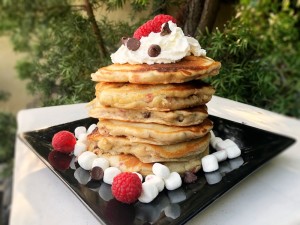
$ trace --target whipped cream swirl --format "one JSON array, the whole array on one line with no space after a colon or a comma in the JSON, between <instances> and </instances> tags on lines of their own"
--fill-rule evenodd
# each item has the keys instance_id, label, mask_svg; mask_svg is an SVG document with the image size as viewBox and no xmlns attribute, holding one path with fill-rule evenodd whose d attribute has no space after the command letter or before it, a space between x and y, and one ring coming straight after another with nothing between
<instances>
[{"instance_id":1,"label":"whipped cream swirl","mask_svg":"<svg viewBox=\"0 0 300 225\"><path fill-rule=\"evenodd\" d=\"M198 41L191 37L185 36L181 28L171 21L167 22L172 33L162 36L158 33L151 32L147 37L142 37L140 40L140 47L135 51L129 50L126 45L122 45L116 52L111 55L112 62L115 63L123 64L127 63L132 64L140 64L147 63L145 64L164 63L173 63L180 60L186 56L192 55L199 56L206 56L206 50L202 49ZM154 44L160 46L161 50L160 54L156 57L152 57L148 55L148 51L149 47ZM165 25L163 23L162 27Z\"/></svg>"}]
</instances>

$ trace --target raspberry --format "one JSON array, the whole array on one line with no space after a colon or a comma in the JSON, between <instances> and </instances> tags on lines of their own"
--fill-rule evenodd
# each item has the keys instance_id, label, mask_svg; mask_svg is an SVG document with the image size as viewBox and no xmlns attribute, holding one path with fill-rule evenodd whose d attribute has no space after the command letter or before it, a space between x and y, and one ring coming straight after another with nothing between
<instances>
[{"instance_id":1,"label":"raspberry","mask_svg":"<svg viewBox=\"0 0 300 225\"><path fill-rule=\"evenodd\" d=\"M112 193L113 195L118 201L129 204L133 203L138 199L141 194L142 188L142 183L140 179L137 174L129 172L125 172L118 174L114 179L112 185Z\"/></svg>"},{"instance_id":2,"label":"raspberry","mask_svg":"<svg viewBox=\"0 0 300 225\"><path fill-rule=\"evenodd\" d=\"M76 143L76 139L73 133L72 133L68 131L64 130L55 134L52 139L52 145L55 150L65 153L71 153L74 149L74 147Z\"/></svg>"},{"instance_id":3,"label":"raspberry","mask_svg":"<svg viewBox=\"0 0 300 225\"><path fill-rule=\"evenodd\" d=\"M176 19L169 15L160 14L160 15L155 16L153 19L148 21L137 29L134 33L133 37L137 39L141 39L141 37L145 37L149 35L152 32L157 33L161 31L161 25L169 21L176 23Z\"/></svg>"},{"instance_id":4,"label":"raspberry","mask_svg":"<svg viewBox=\"0 0 300 225\"><path fill-rule=\"evenodd\" d=\"M65 170L69 168L72 157L61 152L57 151L53 150L55 151L51 151L48 156L48 160L49 162L55 169L64 171Z\"/></svg>"}]
</instances>

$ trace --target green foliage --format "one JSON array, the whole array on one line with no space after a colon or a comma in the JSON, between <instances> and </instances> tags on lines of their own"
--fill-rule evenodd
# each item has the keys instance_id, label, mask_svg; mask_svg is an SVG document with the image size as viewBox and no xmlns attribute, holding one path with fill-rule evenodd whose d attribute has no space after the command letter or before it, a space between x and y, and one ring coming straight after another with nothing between
<instances>
[{"instance_id":1,"label":"green foliage","mask_svg":"<svg viewBox=\"0 0 300 225\"><path fill-rule=\"evenodd\" d=\"M7 91L0 90L0 101L5 101L9 98L10 94L11 93L5 92Z\"/></svg>"},{"instance_id":2,"label":"green foliage","mask_svg":"<svg viewBox=\"0 0 300 225\"><path fill-rule=\"evenodd\" d=\"M300 103L299 99L300 95L300 32L299 13L295 10L295 6L284 7L280 4L272 4L268 1L255 2L255 4L246 4L237 8L237 16L225 26L222 32L217 29L215 32L199 37L199 41L208 51L209 56L222 62L222 67L220 75L210 80L216 88L216 94L231 99L282 113L292 116L300 117Z\"/></svg>"},{"instance_id":3,"label":"green foliage","mask_svg":"<svg viewBox=\"0 0 300 225\"><path fill-rule=\"evenodd\" d=\"M14 152L14 147L16 131L16 120L14 115L10 113L2 112L0 110L0 137L1 135L0 142L0 163L6 163L11 164ZM0 89L0 101L7 101L10 95L11 94ZM0 175L10 175L12 166L8 165L5 169L4 173Z\"/></svg>"},{"instance_id":4,"label":"green foliage","mask_svg":"<svg viewBox=\"0 0 300 225\"><path fill-rule=\"evenodd\" d=\"M5 162L9 160L13 157L14 152L14 148L16 129L16 122L15 118L12 114L8 113L0 112L0 133L1 137L0 142L0 163Z\"/></svg>"},{"instance_id":5,"label":"green foliage","mask_svg":"<svg viewBox=\"0 0 300 225\"><path fill-rule=\"evenodd\" d=\"M25 1L21 4L16 4L14 0L10 0L8 5L2 4L1 8L7 13L2 16L4 23L11 24L3 27L9 27L14 45L15 49L18 51L28 52L28 56L23 60L18 62L17 67L18 73L20 78L29 80L28 84L28 88L32 94L39 94L44 105L55 105L90 101L94 95L94 85L89 75L100 67L106 65L110 62L110 58L102 58L97 45L97 40L93 31L89 18L87 17L82 5L73 5L65 1L56 0L46 1L37 0L29 2ZM108 51L114 51L119 44L120 37L132 31L132 28L125 22L111 23L104 18L97 22ZM14 27L12 24L21 24Z\"/></svg>"},{"instance_id":6,"label":"green foliage","mask_svg":"<svg viewBox=\"0 0 300 225\"><path fill-rule=\"evenodd\" d=\"M105 0L101 0L102 4L104 4L105 5L107 10L110 11L118 9L123 8L125 3L128 1L124 0L108 0L110 1ZM132 8L135 12L142 10L144 10L148 7L150 3L149 0L131 0L129 1Z\"/></svg>"},{"instance_id":7,"label":"green foliage","mask_svg":"<svg viewBox=\"0 0 300 225\"><path fill-rule=\"evenodd\" d=\"M0 111L0 137L1 135L0 142L0 163L6 163L6 165L4 169L5 170L1 172L0 177L5 176L11 175L12 169L12 160L14 153L14 149L16 130L16 120L14 115L13 114ZM7 101L10 95L11 94L0 89L0 101Z\"/></svg>"},{"instance_id":8,"label":"green foliage","mask_svg":"<svg viewBox=\"0 0 300 225\"><path fill-rule=\"evenodd\" d=\"M218 95L293 116L300 117L299 90L300 47L299 6L293 5L295 1L276 1L266 0L262 1L246 0L241 0L237 12L237 16L222 29L211 33L206 33L199 36L199 42L208 52L209 56L222 62L222 69L220 75L211 79L212 84L216 87ZM90 101L94 95L94 85L89 75L100 67L110 63L109 57L103 57L99 48L99 39L95 34L92 21L87 12L85 1L81 2L68 0L50 0L46 1L38 0L29 1L23 0L0 0L0 34L10 34L16 50L27 53L27 57L18 63L17 67L20 78L28 80L28 89L34 94L40 96L44 105L55 105ZM166 13L169 6L181 5L177 3L182 1L116 0L90 0L93 9L106 6L110 10L123 7L126 2L130 2L133 19L135 13L152 7L148 16L134 24L129 24L123 21L117 22L112 22L103 17L97 20L97 24L105 47L108 53L114 52L120 44L120 36L131 36L137 26L154 15L160 13Z\"/></svg>"}]
</instances>

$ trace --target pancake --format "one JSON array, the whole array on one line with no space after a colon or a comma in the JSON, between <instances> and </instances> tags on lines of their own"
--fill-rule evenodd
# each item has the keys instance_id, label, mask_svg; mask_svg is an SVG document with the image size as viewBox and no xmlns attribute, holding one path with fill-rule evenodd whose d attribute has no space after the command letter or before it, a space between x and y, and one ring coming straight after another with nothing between
<instances>
[{"instance_id":1,"label":"pancake","mask_svg":"<svg viewBox=\"0 0 300 225\"><path fill-rule=\"evenodd\" d=\"M132 142L153 144L156 145L169 145L201 138L207 134L213 127L213 123L209 119L205 119L203 123L196 125L183 127L173 126L169 126L158 124L137 123L120 121L116 120L106 120L100 119L97 125L99 133L103 136L125 137Z\"/></svg>"},{"instance_id":2,"label":"pancake","mask_svg":"<svg viewBox=\"0 0 300 225\"><path fill-rule=\"evenodd\" d=\"M115 155L107 154L103 154L100 156L105 158L109 161L110 165L118 168L123 172L137 172L143 175L144 176L151 174L153 174L152 169L153 163L144 163L139 160L139 159L132 155L124 154ZM192 159L188 161L161 162L165 165L170 169L171 172L177 172L181 175L188 171L195 173L199 171L201 167L201 158L209 154L209 148L206 148L202 153Z\"/></svg>"},{"instance_id":3,"label":"pancake","mask_svg":"<svg viewBox=\"0 0 300 225\"><path fill-rule=\"evenodd\" d=\"M95 98L90 104L89 116L94 118L103 119L110 119L124 121L133 122L154 123L167 125L172 126L189 126L199 124L203 122L203 120L207 118L208 114L206 104L198 107L188 109L169 111L151 111L145 110L123 109L102 106Z\"/></svg>"},{"instance_id":4,"label":"pancake","mask_svg":"<svg viewBox=\"0 0 300 225\"><path fill-rule=\"evenodd\" d=\"M204 151L209 145L210 133L207 133L204 137L190 141L176 144L168 145L155 145L146 143L142 143L132 142L128 139L124 137L103 136L95 129L88 137L88 150L93 151L100 155L107 153L112 155L127 154L131 154L137 157L141 161L145 163L157 162L178 161L185 161L190 159Z\"/></svg>"},{"instance_id":5,"label":"pancake","mask_svg":"<svg viewBox=\"0 0 300 225\"><path fill-rule=\"evenodd\" d=\"M138 64L134 65L130 64L113 64L106 67L102 67L96 72L91 75L93 81L100 82L126 82L140 84L157 84L178 83L189 82L187 81L202 79L211 76L217 75L221 66L221 62L217 62L210 58L206 57L187 56L181 60L175 63L163 64L155 64L151 65L145 64Z\"/></svg>"},{"instance_id":6,"label":"pancake","mask_svg":"<svg viewBox=\"0 0 300 225\"><path fill-rule=\"evenodd\" d=\"M169 111L195 107L206 104L211 98L215 91L215 90L212 86L201 81L194 81L192 82L177 84L163 84L153 85L141 84L119 83L111 83L101 82L96 85L96 98L99 103L107 107L112 107L116 108L129 109L152 110L157 111Z\"/></svg>"}]
</instances>

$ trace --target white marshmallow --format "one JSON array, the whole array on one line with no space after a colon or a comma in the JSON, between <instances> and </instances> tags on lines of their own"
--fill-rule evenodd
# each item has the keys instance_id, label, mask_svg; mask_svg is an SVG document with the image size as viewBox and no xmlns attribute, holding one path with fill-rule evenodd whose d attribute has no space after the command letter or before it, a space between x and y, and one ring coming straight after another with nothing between
<instances>
[{"instance_id":1,"label":"white marshmallow","mask_svg":"<svg viewBox=\"0 0 300 225\"><path fill-rule=\"evenodd\" d=\"M168 167L162 164L158 163L154 163L153 167L152 165L152 170L153 174L163 179L167 178L170 174L170 171Z\"/></svg>"},{"instance_id":2,"label":"white marshmallow","mask_svg":"<svg viewBox=\"0 0 300 225\"><path fill-rule=\"evenodd\" d=\"M142 191L140 197L139 196L138 200L143 203L148 203L152 201L157 197L158 193L159 193L157 188L155 184L150 182L145 182L143 183L142 184Z\"/></svg>"},{"instance_id":3,"label":"white marshmallow","mask_svg":"<svg viewBox=\"0 0 300 225\"><path fill-rule=\"evenodd\" d=\"M91 179L89 172L80 167L79 167L75 170L74 175L75 179L81 184L86 185Z\"/></svg>"},{"instance_id":4,"label":"white marshmallow","mask_svg":"<svg viewBox=\"0 0 300 225\"><path fill-rule=\"evenodd\" d=\"M240 156L241 155L241 151L239 147L236 145L234 146L232 146L225 149L227 153L229 159L232 159Z\"/></svg>"},{"instance_id":5,"label":"white marshmallow","mask_svg":"<svg viewBox=\"0 0 300 225\"><path fill-rule=\"evenodd\" d=\"M93 125L90 125L87 131L87 134L89 134L93 132L93 130L98 126L95 124L91 124Z\"/></svg>"},{"instance_id":6,"label":"white marshmallow","mask_svg":"<svg viewBox=\"0 0 300 225\"><path fill-rule=\"evenodd\" d=\"M217 157L211 154L206 156L201 159L203 171L206 172L211 172L217 170L218 170L219 167Z\"/></svg>"},{"instance_id":7,"label":"white marshmallow","mask_svg":"<svg viewBox=\"0 0 300 225\"><path fill-rule=\"evenodd\" d=\"M155 175L154 175L150 174L152 175L148 175L145 177L145 181L154 183L160 193L164 188L164 183L163 179Z\"/></svg>"},{"instance_id":8,"label":"white marshmallow","mask_svg":"<svg viewBox=\"0 0 300 225\"><path fill-rule=\"evenodd\" d=\"M220 162L226 160L228 156L227 157L227 153L226 150L222 150L218 151L211 154L213 155L217 158L218 162Z\"/></svg>"},{"instance_id":9,"label":"white marshmallow","mask_svg":"<svg viewBox=\"0 0 300 225\"><path fill-rule=\"evenodd\" d=\"M103 181L108 184L112 184L113 182L113 180L115 177L116 176L122 172L116 167L110 167L104 170L104 172Z\"/></svg>"},{"instance_id":10,"label":"white marshmallow","mask_svg":"<svg viewBox=\"0 0 300 225\"><path fill-rule=\"evenodd\" d=\"M85 144L87 143L87 134L85 133L83 133L79 135L78 138L77 142L81 142Z\"/></svg>"},{"instance_id":11,"label":"white marshmallow","mask_svg":"<svg viewBox=\"0 0 300 225\"><path fill-rule=\"evenodd\" d=\"M78 156L87 150L87 147L85 143L81 142L79 142L77 141L74 147L73 155L74 154L76 156Z\"/></svg>"},{"instance_id":12,"label":"white marshmallow","mask_svg":"<svg viewBox=\"0 0 300 225\"><path fill-rule=\"evenodd\" d=\"M94 159L94 160L92 164L92 168L97 166L102 168L103 170L103 171L109 167L109 161L106 159L102 157L101 157Z\"/></svg>"},{"instance_id":13,"label":"white marshmallow","mask_svg":"<svg viewBox=\"0 0 300 225\"><path fill-rule=\"evenodd\" d=\"M140 173L136 172L132 172L136 174L137 174L141 181L142 183L143 181L143 177Z\"/></svg>"},{"instance_id":14,"label":"white marshmallow","mask_svg":"<svg viewBox=\"0 0 300 225\"><path fill-rule=\"evenodd\" d=\"M225 140L221 142L218 142L216 145L217 152L218 151L225 150L230 147L235 146L237 146L232 140L228 139Z\"/></svg>"},{"instance_id":15,"label":"white marshmallow","mask_svg":"<svg viewBox=\"0 0 300 225\"><path fill-rule=\"evenodd\" d=\"M87 131L86 127L82 126L78 126L80 127L76 127L74 131L74 134L77 139L78 139L80 134L85 134Z\"/></svg>"},{"instance_id":16,"label":"white marshmallow","mask_svg":"<svg viewBox=\"0 0 300 225\"><path fill-rule=\"evenodd\" d=\"M207 181L208 184L212 185L217 183L221 181L222 180L222 176L220 172L219 171L215 171L213 172L205 173L205 177Z\"/></svg>"},{"instance_id":17,"label":"white marshmallow","mask_svg":"<svg viewBox=\"0 0 300 225\"><path fill-rule=\"evenodd\" d=\"M95 153L88 151L86 151L84 152L78 156L78 162L80 166L81 167L86 170L91 170L92 168L92 164L95 158L96 160L97 156Z\"/></svg>"},{"instance_id":18,"label":"white marshmallow","mask_svg":"<svg viewBox=\"0 0 300 225\"><path fill-rule=\"evenodd\" d=\"M211 146L215 149L216 149L216 145L221 142L223 142L223 141L220 137L216 137L210 140L210 142Z\"/></svg>"},{"instance_id":19,"label":"white marshmallow","mask_svg":"<svg viewBox=\"0 0 300 225\"><path fill-rule=\"evenodd\" d=\"M168 177L164 179L166 189L169 190L174 190L178 188L182 185L182 180L180 176L177 172L171 172L169 177L168 175Z\"/></svg>"}]
</instances>

